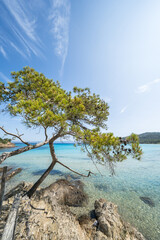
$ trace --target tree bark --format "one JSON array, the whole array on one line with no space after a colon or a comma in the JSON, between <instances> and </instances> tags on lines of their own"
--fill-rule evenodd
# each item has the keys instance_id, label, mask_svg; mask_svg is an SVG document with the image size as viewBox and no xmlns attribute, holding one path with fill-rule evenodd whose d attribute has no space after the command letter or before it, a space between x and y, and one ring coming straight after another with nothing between
<instances>
[{"instance_id":1,"label":"tree bark","mask_svg":"<svg viewBox=\"0 0 160 240\"><path fill-rule=\"evenodd\" d=\"M21 198L20 194L17 194L14 199L14 200L11 210L7 219L7 220L3 233L1 240L12 240L16 238L14 236L15 232L17 219L18 209L20 204Z\"/></svg>"},{"instance_id":2,"label":"tree bark","mask_svg":"<svg viewBox=\"0 0 160 240\"><path fill-rule=\"evenodd\" d=\"M16 175L22 171L22 168L17 168L19 169L16 169L9 174L7 175L6 180L7 181L9 181L12 177Z\"/></svg>"},{"instance_id":3,"label":"tree bark","mask_svg":"<svg viewBox=\"0 0 160 240\"><path fill-rule=\"evenodd\" d=\"M57 161L57 159L55 153L53 144L53 140L49 142L50 151L52 159L52 162L48 168L38 180L26 194L30 199L39 186L45 179L49 174L54 167Z\"/></svg>"},{"instance_id":4,"label":"tree bark","mask_svg":"<svg viewBox=\"0 0 160 240\"><path fill-rule=\"evenodd\" d=\"M13 156L17 155L30 150L41 147L42 146L47 144L48 142L49 141L46 141L32 145L29 145L15 150L10 152L5 152L0 155L0 164L6 159Z\"/></svg>"},{"instance_id":5,"label":"tree bark","mask_svg":"<svg viewBox=\"0 0 160 240\"><path fill-rule=\"evenodd\" d=\"M1 182L1 186L0 199L0 215L2 210L2 205L5 191L5 187L6 175L7 171L7 167L6 165L3 169L3 173Z\"/></svg>"}]
</instances>

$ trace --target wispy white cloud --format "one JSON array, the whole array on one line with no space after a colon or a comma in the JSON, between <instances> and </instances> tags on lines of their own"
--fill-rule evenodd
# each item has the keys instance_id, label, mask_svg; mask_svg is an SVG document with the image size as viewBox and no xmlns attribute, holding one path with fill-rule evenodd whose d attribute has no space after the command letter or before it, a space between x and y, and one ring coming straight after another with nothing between
<instances>
[{"instance_id":1,"label":"wispy white cloud","mask_svg":"<svg viewBox=\"0 0 160 240\"><path fill-rule=\"evenodd\" d=\"M143 93L149 90L149 85L147 84L143 85L142 85L138 87L137 93Z\"/></svg>"},{"instance_id":2,"label":"wispy white cloud","mask_svg":"<svg viewBox=\"0 0 160 240\"><path fill-rule=\"evenodd\" d=\"M42 55L41 54L40 50L34 45L30 42L25 39L24 37L16 27L12 24L10 24L12 30L16 36L17 38L21 43L24 47L26 51L28 56L32 55L31 54L31 51L34 55L38 56Z\"/></svg>"},{"instance_id":3,"label":"wispy white cloud","mask_svg":"<svg viewBox=\"0 0 160 240\"><path fill-rule=\"evenodd\" d=\"M5 82L9 82L12 81L1 72L0 73L0 78L2 78Z\"/></svg>"},{"instance_id":4,"label":"wispy white cloud","mask_svg":"<svg viewBox=\"0 0 160 240\"><path fill-rule=\"evenodd\" d=\"M160 82L160 81L159 77L158 79L156 79L145 84L138 87L136 91L136 93L144 93L148 91L150 91L150 90L152 86L152 85L156 84Z\"/></svg>"},{"instance_id":5,"label":"wispy white cloud","mask_svg":"<svg viewBox=\"0 0 160 240\"><path fill-rule=\"evenodd\" d=\"M121 114L125 112L128 107L128 106L129 105L125 106L122 108L120 112Z\"/></svg>"},{"instance_id":6,"label":"wispy white cloud","mask_svg":"<svg viewBox=\"0 0 160 240\"><path fill-rule=\"evenodd\" d=\"M37 27L36 23L37 23L34 10L30 8L32 7L27 3L23 0L2 0L8 10L9 14L10 12L9 18L6 18L5 21L8 26L16 37L16 42L12 40L12 44L10 43L9 38L5 39L5 43L7 44L7 39L8 39L8 44L14 48L20 55L26 58L31 56L32 52L35 56L44 57L42 53L44 46L37 33L36 28ZM19 43L22 45L20 50L20 46L17 47L17 43Z\"/></svg>"},{"instance_id":7,"label":"wispy white cloud","mask_svg":"<svg viewBox=\"0 0 160 240\"><path fill-rule=\"evenodd\" d=\"M59 57L60 57L62 62L60 74L62 74L64 66L68 51L69 37L69 29L70 9L70 1L68 0L53 0L52 3L52 9L49 19L51 21L52 25L51 31L52 31L54 38L55 42L56 40L55 49L55 54Z\"/></svg>"},{"instance_id":8,"label":"wispy white cloud","mask_svg":"<svg viewBox=\"0 0 160 240\"><path fill-rule=\"evenodd\" d=\"M155 84L160 82L160 78L153 80L152 84Z\"/></svg>"},{"instance_id":9,"label":"wispy white cloud","mask_svg":"<svg viewBox=\"0 0 160 240\"><path fill-rule=\"evenodd\" d=\"M19 54L25 58L27 58L27 54L26 56L23 51L18 48L13 42L10 42L10 44Z\"/></svg>"},{"instance_id":10,"label":"wispy white cloud","mask_svg":"<svg viewBox=\"0 0 160 240\"><path fill-rule=\"evenodd\" d=\"M7 55L3 47L1 45L0 47L0 51L5 58L7 59Z\"/></svg>"},{"instance_id":11,"label":"wispy white cloud","mask_svg":"<svg viewBox=\"0 0 160 240\"><path fill-rule=\"evenodd\" d=\"M35 25L36 21L35 20L29 12L29 10L28 12L26 7L25 9L25 5L23 5L22 1L16 0L3 0L4 3L19 25L23 30L27 36L31 39L35 41L37 40L35 29Z\"/></svg>"}]
</instances>

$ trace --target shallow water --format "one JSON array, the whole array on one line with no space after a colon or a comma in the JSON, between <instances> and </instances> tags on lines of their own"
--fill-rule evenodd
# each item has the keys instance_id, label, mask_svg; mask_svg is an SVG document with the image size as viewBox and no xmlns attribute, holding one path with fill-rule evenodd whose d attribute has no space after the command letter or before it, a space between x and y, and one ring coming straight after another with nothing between
<instances>
[{"instance_id":1,"label":"shallow water","mask_svg":"<svg viewBox=\"0 0 160 240\"><path fill-rule=\"evenodd\" d=\"M85 183L85 188L89 195L90 196L89 203L84 209L76 209L76 211L84 211L93 209L94 200L102 197L118 205L119 212L122 216L124 220L129 222L134 226L149 240L160 240L160 145L149 144L147 145L141 145L144 153L141 161L138 161L131 158L121 163L117 164L116 171L116 176L111 177L107 168L98 165L101 175L97 170L95 166L85 153L81 153L80 148L74 148L73 144L55 144L56 153L60 161L66 164L73 169L85 174L89 173L85 170L90 170L96 174L89 178L81 178ZM42 148L33 150L7 159L3 165L23 168L23 171L8 182L7 190L21 181L35 182L40 176L50 163L51 159L48 146L43 146ZM46 186L55 180L62 177L66 177L71 172L59 165L56 165L54 169L41 186ZM149 205L140 199L140 197L146 197L153 201L153 206ZM71 173L71 178L79 177ZM3 149L3 151L11 151L11 149ZM16 144L18 147L24 145L20 144Z\"/></svg>"}]
</instances>

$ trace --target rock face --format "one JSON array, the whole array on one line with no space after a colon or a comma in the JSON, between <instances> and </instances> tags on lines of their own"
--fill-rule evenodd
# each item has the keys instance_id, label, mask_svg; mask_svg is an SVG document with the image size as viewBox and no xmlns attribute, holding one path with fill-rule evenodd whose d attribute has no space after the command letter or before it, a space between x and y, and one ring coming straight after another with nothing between
<instances>
[{"instance_id":1,"label":"rock face","mask_svg":"<svg viewBox=\"0 0 160 240\"><path fill-rule=\"evenodd\" d=\"M4 143L0 143L0 148L11 148L15 147L15 144L10 142L9 142L5 144Z\"/></svg>"},{"instance_id":2,"label":"rock face","mask_svg":"<svg viewBox=\"0 0 160 240\"><path fill-rule=\"evenodd\" d=\"M97 218L98 224L98 230L106 236L107 237L103 239L112 240L144 240L144 238L141 233L139 233L136 229L132 227L128 224L123 221L117 211L117 206L110 202L108 202L104 199L100 199L100 200L95 201L95 213ZM100 239L102 238L98 238L96 239Z\"/></svg>"},{"instance_id":3,"label":"rock face","mask_svg":"<svg viewBox=\"0 0 160 240\"><path fill-rule=\"evenodd\" d=\"M84 205L87 202L88 198L87 194L84 191L82 182L78 180L76 181L69 181L65 179L59 179L61 180L57 180L56 182L52 184L48 187L44 189L43 189L41 193L43 197L48 196L49 196L52 198L56 198L57 202L62 205L66 205L76 207L80 207Z\"/></svg>"},{"instance_id":4,"label":"rock face","mask_svg":"<svg viewBox=\"0 0 160 240\"><path fill-rule=\"evenodd\" d=\"M24 239L39 240L39 239L46 240L144 240L144 237L135 229L130 226L130 225L123 222L117 211L117 207L112 203L109 202L104 199L97 200L95 203L95 208L92 212L92 219L89 215L89 213L78 218L71 212L69 206L67 206L68 200L66 200L66 195L67 197L71 188L71 194L73 189L78 191L82 187L80 183L70 183L70 189L67 182L61 180L49 186L48 188L37 191L35 195L30 199L27 197L23 197L20 205L17 224L15 236L16 240ZM5 213L8 212L12 202L13 202L13 196L5 201L5 205L3 209L3 213L6 217ZM66 192L62 191L66 187Z\"/></svg>"},{"instance_id":5,"label":"rock face","mask_svg":"<svg viewBox=\"0 0 160 240\"><path fill-rule=\"evenodd\" d=\"M15 239L19 240L20 239L29 239L36 240L41 239L50 240L48 239L58 240L62 239L67 240L73 239L78 240L89 240L86 233L80 226L74 215L65 207L58 205L55 200L46 197L39 201L33 200L24 199L22 205L20 209L20 215L17 226L16 230Z\"/></svg>"}]
</instances>

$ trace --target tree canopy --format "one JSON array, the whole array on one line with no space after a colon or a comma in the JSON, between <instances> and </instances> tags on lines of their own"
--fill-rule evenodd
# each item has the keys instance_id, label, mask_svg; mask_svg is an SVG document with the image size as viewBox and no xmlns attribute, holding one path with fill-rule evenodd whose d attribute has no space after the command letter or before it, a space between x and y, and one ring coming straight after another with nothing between
<instances>
[{"instance_id":1,"label":"tree canopy","mask_svg":"<svg viewBox=\"0 0 160 240\"><path fill-rule=\"evenodd\" d=\"M71 136L76 144L81 144L82 150L87 152L89 157L99 163L105 164L108 163L112 167L115 162L125 160L130 153L135 159L140 159L142 151L139 145L139 141L137 136L133 134L125 139L119 137L115 137L112 133L107 133L107 122L109 114L109 105L98 95L92 94L89 88L80 89L80 88L74 87L72 92L68 92L61 87L59 81L55 82L51 79L46 78L43 73L39 73L32 68L28 67L24 67L21 71L11 73L13 81L5 85L4 83L0 82L0 102L3 103L4 109L9 112L12 116L21 116L23 123L28 127L42 127L44 130L44 142L33 145L22 140L22 136L18 134L15 136L27 145L15 153L13 150L12 154L7 153L0 156L1 162L5 160L6 158L43 145L49 143L52 158L52 162L61 164L55 156L53 142L59 138L67 136ZM9 133L2 127L0 127L2 131L12 136L16 134ZM52 132L51 138L47 136L49 132Z\"/></svg>"}]
</instances>

